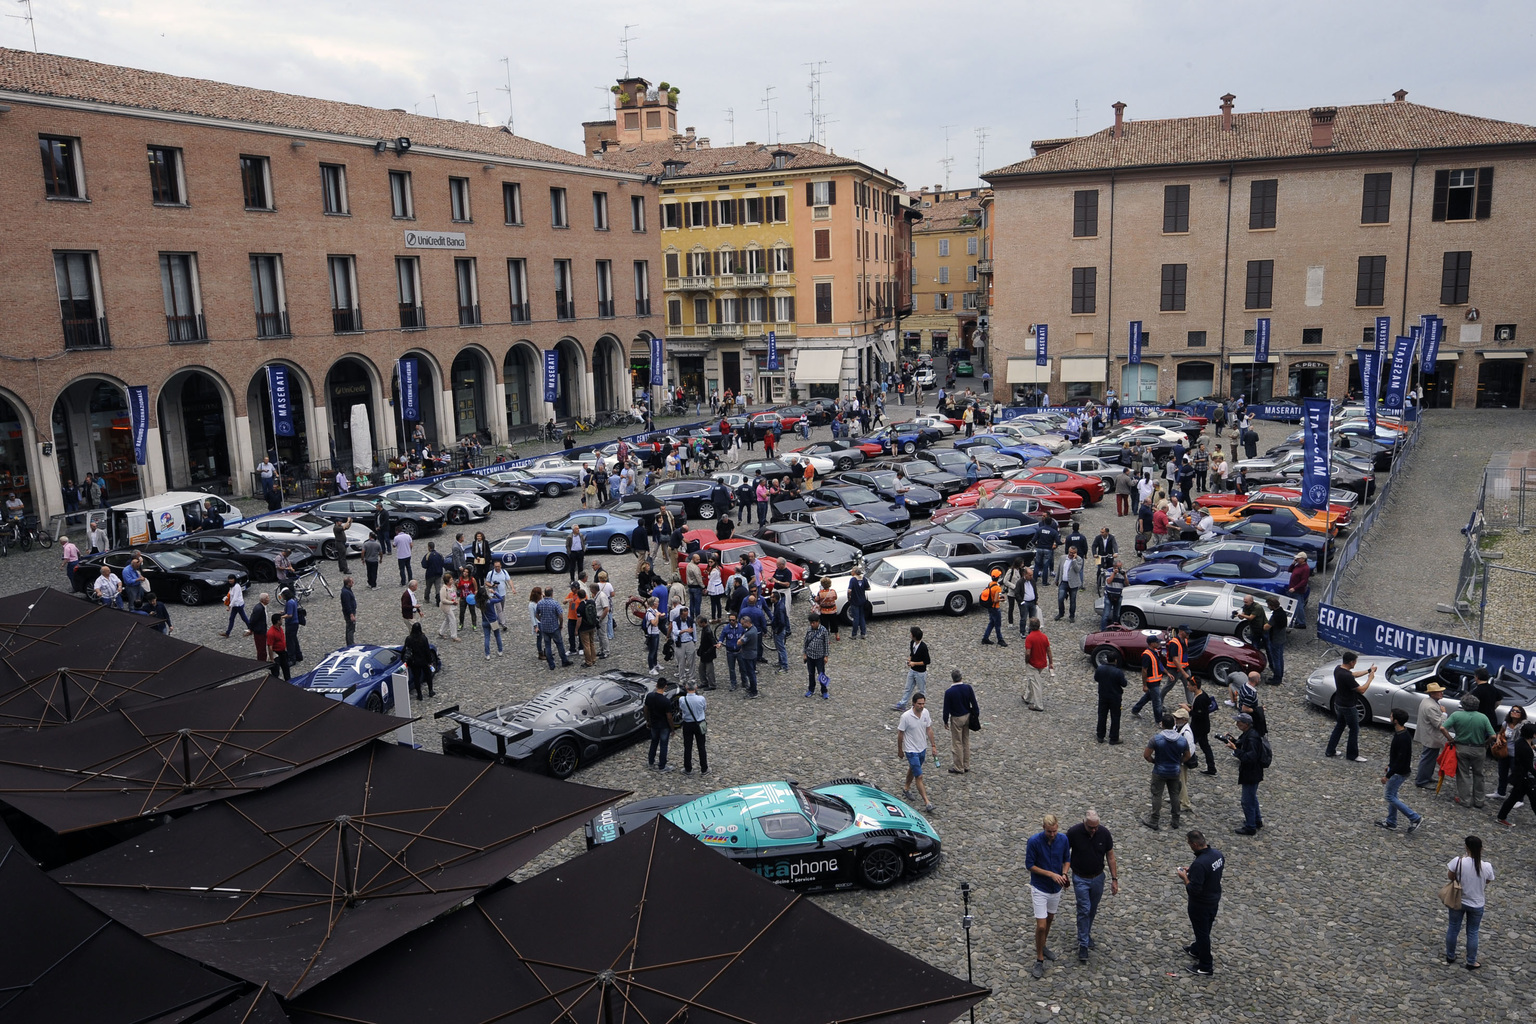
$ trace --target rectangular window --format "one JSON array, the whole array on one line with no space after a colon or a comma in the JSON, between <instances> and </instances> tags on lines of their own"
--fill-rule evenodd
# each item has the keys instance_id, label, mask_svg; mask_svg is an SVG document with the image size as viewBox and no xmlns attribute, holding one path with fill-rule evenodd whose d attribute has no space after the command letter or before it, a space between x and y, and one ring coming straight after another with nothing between
<instances>
[{"instance_id":1,"label":"rectangular window","mask_svg":"<svg viewBox=\"0 0 1536 1024\"><path fill-rule=\"evenodd\" d=\"M814 260L827 260L831 258L830 247L830 231L826 229L817 229L814 233Z\"/></svg>"},{"instance_id":2,"label":"rectangular window","mask_svg":"<svg viewBox=\"0 0 1536 1024\"><path fill-rule=\"evenodd\" d=\"M1302 332L1302 345L1321 345L1323 338L1323 330L1320 328L1305 328Z\"/></svg>"},{"instance_id":3,"label":"rectangular window","mask_svg":"<svg viewBox=\"0 0 1536 1024\"><path fill-rule=\"evenodd\" d=\"M649 281L648 261L633 261L633 275L635 295L635 310L637 316L650 316Z\"/></svg>"},{"instance_id":4,"label":"rectangular window","mask_svg":"<svg viewBox=\"0 0 1536 1024\"><path fill-rule=\"evenodd\" d=\"M1253 180L1250 184L1250 211L1249 226L1251 230L1276 228L1276 216L1278 179Z\"/></svg>"},{"instance_id":5,"label":"rectangular window","mask_svg":"<svg viewBox=\"0 0 1536 1024\"><path fill-rule=\"evenodd\" d=\"M43 169L46 197L60 199L78 199L85 198L82 169L80 161L80 143L76 138L39 135L39 145Z\"/></svg>"},{"instance_id":6,"label":"rectangular window","mask_svg":"<svg viewBox=\"0 0 1536 1024\"><path fill-rule=\"evenodd\" d=\"M1187 346L1192 348L1197 347L1205 347L1207 344L1207 332L1203 331L1189 331L1187 334Z\"/></svg>"},{"instance_id":7,"label":"rectangular window","mask_svg":"<svg viewBox=\"0 0 1536 1024\"><path fill-rule=\"evenodd\" d=\"M815 282L814 287L814 295L816 324L833 324L833 295L831 282Z\"/></svg>"},{"instance_id":8,"label":"rectangular window","mask_svg":"<svg viewBox=\"0 0 1536 1024\"><path fill-rule=\"evenodd\" d=\"M414 213L410 171L389 171L392 215L395 219L413 219Z\"/></svg>"},{"instance_id":9,"label":"rectangular window","mask_svg":"<svg viewBox=\"0 0 1536 1024\"><path fill-rule=\"evenodd\" d=\"M1438 170L1435 174L1432 214L1433 221L1465 221L1474 219L1487 219L1491 214L1491 198L1494 168L1485 167L1478 169Z\"/></svg>"},{"instance_id":10,"label":"rectangular window","mask_svg":"<svg viewBox=\"0 0 1536 1024\"><path fill-rule=\"evenodd\" d=\"M918 283L918 271L916 267L911 267L909 271L909 276L910 278L909 285L915 288Z\"/></svg>"},{"instance_id":11,"label":"rectangular window","mask_svg":"<svg viewBox=\"0 0 1536 1024\"><path fill-rule=\"evenodd\" d=\"M550 188L550 194L552 226L556 228L565 228L569 226L566 189L562 188Z\"/></svg>"},{"instance_id":12,"label":"rectangular window","mask_svg":"<svg viewBox=\"0 0 1536 1024\"><path fill-rule=\"evenodd\" d=\"M289 334L288 328L281 256L276 254L251 254L250 259L254 309L257 323L257 338L283 337Z\"/></svg>"},{"instance_id":13,"label":"rectangular window","mask_svg":"<svg viewBox=\"0 0 1536 1024\"><path fill-rule=\"evenodd\" d=\"M674 252L669 252L664 254L664 273L667 278L676 278L680 276L680 272L681 254Z\"/></svg>"},{"instance_id":14,"label":"rectangular window","mask_svg":"<svg viewBox=\"0 0 1536 1024\"><path fill-rule=\"evenodd\" d=\"M760 224L763 219L763 200L759 197L749 197L741 200L742 220L743 224Z\"/></svg>"},{"instance_id":15,"label":"rectangular window","mask_svg":"<svg viewBox=\"0 0 1536 1024\"><path fill-rule=\"evenodd\" d=\"M400 328L405 329L425 328L426 324L422 297L419 260L414 257L396 257L398 311Z\"/></svg>"},{"instance_id":16,"label":"rectangular window","mask_svg":"<svg viewBox=\"0 0 1536 1024\"><path fill-rule=\"evenodd\" d=\"M592 197L593 221L595 230L606 231L610 229L608 199L607 192L593 192Z\"/></svg>"},{"instance_id":17,"label":"rectangular window","mask_svg":"<svg viewBox=\"0 0 1536 1024\"><path fill-rule=\"evenodd\" d=\"M147 150L153 203L165 205L184 205L186 201L183 178L182 155L179 149L169 147L149 146Z\"/></svg>"},{"instance_id":18,"label":"rectangular window","mask_svg":"<svg viewBox=\"0 0 1536 1024\"><path fill-rule=\"evenodd\" d=\"M711 275L712 271L711 253L701 251L688 253L689 276L698 277L703 277Z\"/></svg>"},{"instance_id":19,"label":"rectangular window","mask_svg":"<svg viewBox=\"0 0 1536 1024\"><path fill-rule=\"evenodd\" d=\"M1079 190L1074 192L1073 237L1095 237L1098 233L1097 225L1099 194L1099 190Z\"/></svg>"},{"instance_id":20,"label":"rectangular window","mask_svg":"<svg viewBox=\"0 0 1536 1024\"><path fill-rule=\"evenodd\" d=\"M977 296L975 292L967 292L962 294L962 309L969 310L975 310L977 307Z\"/></svg>"},{"instance_id":21,"label":"rectangular window","mask_svg":"<svg viewBox=\"0 0 1536 1024\"><path fill-rule=\"evenodd\" d=\"M774 323L791 323L795 322L794 309L794 296L778 296L773 298L774 310Z\"/></svg>"},{"instance_id":22,"label":"rectangular window","mask_svg":"<svg viewBox=\"0 0 1536 1024\"><path fill-rule=\"evenodd\" d=\"M1187 264L1162 264L1161 297L1160 310L1165 311L1185 311L1186 304Z\"/></svg>"},{"instance_id":23,"label":"rectangular window","mask_svg":"<svg viewBox=\"0 0 1536 1024\"><path fill-rule=\"evenodd\" d=\"M722 275L734 275L738 270L735 260L735 253L730 250L720 250L713 256L716 273Z\"/></svg>"},{"instance_id":24,"label":"rectangular window","mask_svg":"<svg viewBox=\"0 0 1536 1024\"><path fill-rule=\"evenodd\" d=\"M757 324L765 322L767 318L768 301L766 297L759 296L746 298L746 316L747 322Z\"/></svg>"},{"instance_id":25,"label":"rectangular window","mask_svg":"<svg viewBox=\"0 0 1536 1024\"><path fill-rule=\"evenodd\" d=\"M682 215L683 211L682 204L674 202L660 204L661 228L666 229L674 229L683 227Z\"/></svg>"},{"instance_id":26,"label":"rectangular window","mask_svg":"<svg viewBox=\"0 0 1536 1024\"><path fill-rule=\"evenodd\" d=\"M1164 233L1185 233L1189 231L1189 199L1190 185L1165 185L1164 194Z\"/></svg>"},{"instance_id":27,"label":"rectangular window","mask_svg":"<svg viewBox=\"0 0 1536 1024\"><path fill-rule=\"evenodd\" d=\"M974 283L978 281L977 266L973 264L968 266L967 267L967 282Z\"/></svg>"},{"instance_id":28,"label":"rectangular window","mask_svg":"<svg viewBox=\"0 0 1536 1024\"><path fill-rule=\"evenodd\" d=\"M814 207L835 205L835 182L829 181L807 182L807 205Z\"/></svg>"},{"instance_id":29,"label":"rectangular window","mask_svg":"<svg viewBox=\"0 0 1536 1024\"><path fill-rule=\"evenodd\" d=\"M554 267L556 312L557 319L567 320L576 318L572 266L570 260L554 260Z\"/></svg>"},{"instance_id":30,"label":"rectangular window","mask_svg":"<svg viewBox=\"0 0 1536 1024\"><path fill-rule=\"evenodd\" d=\"M332 215L345 215L349 213L344 165L320 164L324 213Z\"/></svg>"},{"instance_id":31,"label":"rectangular window","mask_svg":"<svg viewBox=\"0 0 1536 1024\"><path fill-rule=\"evenodd\" d=\"M1378 307L1384 305L1386 260L1386 256L1363 256L1358 258L1356 307Z\"/></svg>"},{"instance_id":32,"label":"rectangular window","mask_svg":"<svg viewBox=\"0 0 1536 1024\"><path fill-rule=\"evenodd\" d=\"M1072 269L1072 284L1071 313L1076 314L1090 314L1096 312L1096 267L1080 267Z\"/></svg>"},{"instance_id":33,"label":"rectangular window","mask_svg":"<svg viewBox=\"0 0 1536 1024\"><path fill-rule=\"evenodd\" d=\"M978 239L974 237L966 238L967 247L966 249L967 255L975 256L978 252Z\"/></svg>"},{"instance_id":34,"label":"rectangular window","mask_svg":"<svg viewBox=\"0 0 1536 1024\"><path fill-rule=\"evenodd\" d=\"M509 290L511 307L510 322L528 322L531 318L531 308L525 259L508 259Z\"/></svg>"},{"instance_id":35,"label":"rectangular window","mask_svg":"<svg viewBox=\"0 0 1536 1024\"><path fill-rule=\"evenodd\" d=\"M458 223L467 223L472 221L470 199L469 182L468 178L449 177L451 221Z\"/></svg>"},{"instance_id":36,"label":"rectangular window","mask_svg":"<svg viewBox=\"0 0 1536 1024\"><path fill-rule=\"evenodd\" d=\"M478 299L478 286L476 260L472 258L455 258L454 263L459 326L479 325L481 321L480 305Z\"/></svg>"},{"instance_id":37,"label":"rectangular window","mask_svg":"<svg viewBox=\"0 0 1536 1024\"><path fill-rule=\"evenodd\" d=\"M768 197L766 201L767 223L782 223L787 222L787 197L782 195Z\"/></svg>"},{"instance_id":38,"label":"rectangular window","mask_svg":"<svg viewBox=\"0 0 1536 1024\"><path fill-rule=\"evenodd\" d=\"M598 314L600 318L611 318L615 316L615 304L613 294L612 265L610 260L597 260L595 265L598 308Z\"/></svg>"},{"instance_id":39,"label":"rectangular window","mask_svg":"<svg viewBox=\"0 0 1536 1024\"><path fill-rule=\"evenodd\" d=\"M716 321L721 324L737 324L742 323L741 308L741 300L736 298L723 298L716 300L717 313Z\"/></svg>"},{"instance_id":40,"label":"rectangular window","mask_svg":"<svg viewBox=\"0 0 1536 1024\"><path fill-rule=\"evenodd\" d=\"M715 223L720 226L734 226L736 217L736 201L728 198L715 201Z\"/></svg>"},{"instance_id":41,"label":"rectangular window","mask_svg":"<svg viewBox=\"0 0 1536 1024\"><path fill-rule=\"evenodd\" d=\"M1461 305L1469 302L1470 271L1473 254L1469 251L1445 252L1443 258L1441 305Z\"/></svg>"},{"instance_id":42,"label":"rectangular window","mask_svg":"<svg viewBox=\"0 0 1536 1024\"><path fill-rule=\"evenodd\" d=\"M949 239L938 239L938 256L947 258L950 254L950 243Z\"/></svg>"},{"instance_id":43,"label":"rectangular window","mask_svg":"<svg viewBox=\"0 0 1536 1024\"><path fill-rule=\"evenodd\" d=\"M162 253L159 258L164 304L169 341L175 343L207 340L207 335L202 318L195 253Z\"/></svg>"},{"instance_id":44,"label":"rectangular window","mask_svg":"<svg viewBox=\"0 0 1536 1024\"><path fill-rule=\"evenodd\" d=\"M934 306L935 310L944 311L953 309L952 295L948 293L936 293L934 297Z\"/></svg>"},{"instance_id":45,"label":"rectangular window","mask_svg":"<svg viewBox=\"0 0 1536 1024\"><path fill-rule=\"evenodd\" d=\"M328 256L328 279L333 321L333 330L337 333L361 332L362 326L356 283L355 257L349 256Z\"/></svg>"},{"instance_id":46,"label":"rectangular window","mask_svg":"<svg viewBox=\"0 0 1536 1024\"><path fill-rule=\"evenodd\" d=\"M1272 309L1273 276L1274 260L1253 260L1247 262L1247 272L1245 309Z\"/></svg>"},{"instance_id":47,"label":"rectangular window","mask_svg":"<svg viewBox=\"0 0 1536 1024\"><path fill-rule=\"evenodd\" d=\"M773 261L772 265L774 273L793 273L793 248L780 246L772 250L773 256Z\"/></svg>"},{"instance_id":48,"label":"rectangular window","mask_svg":"<svg viewBox=\"0 0 1536 1024\"><path fill-rule=\"evenodd\" d=\"M646 232L645 201L643 195L631 196L631 223L633 232Z\"/></svg>"},{"instance_id":49,"label":"rectangular window","mask_svg":"<svg viewBox=\"0 0 1536 1024\"><path fill-rule=\"evenodd\" d=\"M521 199L521 183L503 182L504 224L519 226L523 224L523 213Z\"/></svg>"},{"instance_id":50,"label":"rectangular window","mask_svg":"<svg viewBox=\"0 0 1536 1024\"><path fill-rule=\"evenodd\" d=\"M687 226L691 228L709 226L709 202L700 200L698 201L691 201L686 204Z\"/></svg>"},{"instance_id":51,"label":"rectangular window","mask_svg":"<svg viewBox=\"0 0 1536 1024\"><path fill-rule=\"evenodd\" d=\"M1390 172L1364 174L1361 224L1390 223L1390 218L1392 176Z\"/></svg>"},{"instance_id":52,"label":"rectangular window","mask_svg":"<svg viewBox=\"0 0 1536 1024\"><path fill-rule=\"evenodd\" d=\"M939 268L938 282L941 284L948 284L950 280L950 268L946 265Z\"/></svg>"},{"instance_id":53,"label":"rectangular window","mask_svg":"<svg viewBox=\"0 0 1536 1024\"><path fill-rule=\"evenodd\" d=\"M105 319L102 315L97 258L95 252L55 252L54 257L57 289L66 349L110 347L110 342Z\"/></svg>"},{"instance_id":54,"label":"rectangular window","mask_svg":"<svg viewBox=\"0 0 1536 1024\"><path fill-rule=\"evenodd\" d=\"M673 327L680 327L682 324L682 301L679 299L669 299L667 305L667 325Z\"/></svg>"},{"instance_id":55,"label":"rectangular window","mask_svg":"<svg viewBox=\"0 0 1536 1024\"><path fill-rule=\"evenodd\" d=\"M241 155L240 160L242 185L245 208L249 210L274 210L269 158L262 156Z\"/></svg>"},{"instance_id":56,"label":"rectangular window","mask_svg":"<svg viewBox=\"0 0 1536 1024\"><path fill-rule=\"evenodd\" d=\"M743 251L742 256L744 263L741 273L752 274L761 274L765 272L764 263L764 249L752 248Z\"/></svg>"},{"instance_id":57,"label":"rectangular window","mask_svg":"<svg viewBox=\"0 0 1536 1024\"><path fill-rule=\"evenodd\" d=\"M696 298L694 301L694 324L701 326L710 324L709 311L709 300L705 298Z\"/></svg>"}]
</instances>

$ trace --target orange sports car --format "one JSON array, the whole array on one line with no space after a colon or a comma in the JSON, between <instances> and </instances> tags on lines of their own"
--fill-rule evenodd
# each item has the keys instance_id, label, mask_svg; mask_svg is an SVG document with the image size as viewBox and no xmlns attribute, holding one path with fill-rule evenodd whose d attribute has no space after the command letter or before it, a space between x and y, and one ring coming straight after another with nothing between
<instances>
[{"instance_id":1,"label":"orange sports car","mask_svg":"<svg viewBox=\"0 0 1536 1024\"><path fill-rule=\"evenodd\" d=\"M1281 502L1260 499L1231 508L1216 507L1208 509L1213 520L1218 525L1236 522L1254 515L1284 515L1293 518L1301 525L1318 534L1327 534L1331 529L1336 530L1340 527L1342 517L1335 512L1311 511Z\"/></svg>"}]
</instances>

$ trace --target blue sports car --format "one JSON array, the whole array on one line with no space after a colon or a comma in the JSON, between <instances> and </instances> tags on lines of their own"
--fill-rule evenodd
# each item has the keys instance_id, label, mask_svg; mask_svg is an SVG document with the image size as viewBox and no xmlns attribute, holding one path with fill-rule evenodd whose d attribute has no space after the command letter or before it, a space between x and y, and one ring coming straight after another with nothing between
<instances>
[{"instance_id":1,"label":"blue sports car","mask_svg":"<svg viewBox=\"0 0 1536 1024\"><path fill-rule=\"evenodd\" d=\"M589 554L599 549L605 549L612 554L622 554L630 550L630 539L638 523L638 519L604 510L578 510L545 524L545 529L569 533L573 526L579 526L585 539L585 551Z\"/></svg>"},{"instance_id":2,"label":"blue sports car","mask_svg":"<svg viewBox=\"0 0 1536 1024\"><path fill-rule=\"evenodd\" d=\"M1257 554L1281 566L1289 566L1297 549L1266 543L1261 540L1250 540L1227 536L1219 536L1205 541L1181 541L1164 544L1147 551L1143 564L1177 562L1228 551L1241 551Z\"/></svg>"},{"instance_id":3,"label":"blue sports car","mask_svg":"<svg viewBox=\"0 0 1536 1024\"><path fill-rule=\"evenodd\" d=\"M930 443L924 435L916 429L902 430L888 428L854 440L856 445L879 445L882 454L913 454Z\"/></svg>"},{"instance_id":4,"label":"blue sports car","mask_svg":"<svg viewBox=\"0 0 1536 1024\"><path fill-rule=\"evenodd\" d=\"M501 560L509 572L528 571L563 573L567 570L569 557L566 551L568 533L535 526L515 530L492 543L492 557Z\"/></svg>"},{"instance_id":5,"label":"blue sports car","mask_svg":"<svg viewBox=\"0 0 1536 1024\"><path fill-rule=\"evenodd\" d=\"M534 487L550 498L558 497L575 486L576 480L571 474L558 474L532 469L513 469L487 474L488 478L497 482L527 484Z\"/></svg>"},{"instance_id":6,"label":"blue sports car","mask_svg":"<svg viewBox=\"0 0 1536 1024\"><path fill-rule=\"evenodd\" d=\"M1239 551L1222 551L1198 556L1174 563L1157 562L1141 565L1131 569L1127 575L1129 586L1164 586L1196 580L1238 583L1279 594L1289 586L1289 572L1276 563L1256 553Z\"/></svg>"},{"instance_id":7,"label":"blue sports car","mask_svg":"<svg viewBox=\"0 0 1536 1024\"><path fill-rule=\"evenodd\" d=\"M963 451L976 447L990 448L1005 454L1015 456L1025 463L1038 458L1050 458L1054 452L1041 445L1020 442L1017 438L1004 435L978 434L972 437L958 440L954 443L955 449Z\"/></svg>"},{"instance_id":8,"label":"blue sports car","mask_svg":"<svg viewBox=\"0 0 1536 1024\"><path fill-rule=\"evenodd\" d=\"M339 649L325 656L314 670L292 679L292 684L366 710L381 713L391 713L395 706L395 691L408 685L408 671L403 660L402 648L363 644ZM434 645L431 671L435 674L440 670L440 660Z\"/></svg>"}]
</instances>

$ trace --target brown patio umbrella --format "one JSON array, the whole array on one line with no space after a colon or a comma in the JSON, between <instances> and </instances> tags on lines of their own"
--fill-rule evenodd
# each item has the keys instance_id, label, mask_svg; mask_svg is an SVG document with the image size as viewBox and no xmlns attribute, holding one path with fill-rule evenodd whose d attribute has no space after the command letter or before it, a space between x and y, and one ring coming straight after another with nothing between
<instances>
[{"instance_id":1,"label":"brown patio umbrella","mask_svg":"<svg viewBox=\"0 0 1536 1024\"><path fill-rule=\"evenodd\" d=\"M266 670L264 663L224 653L161 634L150 627L148 617L93 605L49 587L0 599L0 728L36 728L73 722L115 708L141 704L216 686Z\"/></svg>"},{"instance_id":2,"label":"brown patio umbrella","mask_svg":"<svg viewBox=\"0 0 1536 1024\"><path fill-rule=\"evenodd\" d=\"M400 719L368 712L268 677L95 715L87 720L45 730L0 730L0 799L60 834L165 812L262 789L333 759L400 726Z\"/></svg>"},{"instance_id":3,"label":"brown patio umbrella","mask_svg":"<svg viewBox=\"0 0 1536 1024\"><path fill-rule=\"evenodd\" d=\"M563 838L581 820L626 794L560 782L493 763L448 757L381 743L375 743L258 793L214 804L53 872L55 878L111 916L166 947L255 983L270 983L279 996L292 996L501 880Z\"/></svg>"},{"instance_id":4,"label":"brown patio umbrella","mask_svg":"<svg viewBox=\"0 0 1536 1024\"><path fill-rule=\"evenodd\" d=\"M187 1024L291 1024L290 1020L271 991L270 986L263 985L241 994L226 1004L195 1018Z\"/></svg>"},{"instance_id":5,"label":"brown patio umbrella","mask_svg":"<svg viewBox=\"0 0 1536 1024\"><path fill-rule=\"evenodd\" d=\"M858 1021L862 1024L945 1024L990 994L895 948L818 907L808 898L779 888L708 848L661 817L615 841L441 918L300 996L287 1007L293 1022L481 1024L823 1024Z\"/></svg>"}]
</instances>

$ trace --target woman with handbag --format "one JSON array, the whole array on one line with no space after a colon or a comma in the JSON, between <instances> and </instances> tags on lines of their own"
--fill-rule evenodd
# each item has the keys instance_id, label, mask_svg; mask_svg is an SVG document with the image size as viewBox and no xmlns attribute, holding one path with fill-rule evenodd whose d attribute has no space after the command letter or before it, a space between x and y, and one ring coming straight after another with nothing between
<instances>
[{"instance_id":1,"label":"woman with handbag","mask_svg":"<svg viewBox=\"0 0 1536 1024\"><path fill-rule=\"evenodd\" d=\"M441 608L443 620L437 635L441 638L447 638L459 643L457 616L461 599L452 572L445 572L442 577L441 592Z\"/></svg>"},{"instance_id":2,"label":"woman with handbag","mask_svg":"<svg viewBox=\"0 0 1536 1024\"><path fill-rule=\"evenodd\" d=\"M491 568L491 558L492 552L490 543L483 532L477 532L471 545L470 554L470 560L476 580L483 580Z\"/></svg>"},{"instance_id":3,"label":"woman with handbag","mask_svg":"<svg viewBox=\"0 0 1536 1024\"><path fill-rule=\"evenodd\" d=\"M1465 838L1465 854L1452 859L1447 865L1448 882L1440 891L1441 901L1448 907L1449 917L1445 946L1445 960L1449 965L1457 962L1456 944L1464 919L1466 923L1466 969L1475 971L1481 967L1479 957L1479 932L1484 911L1486 886L1495 879L1494 867L1482 858L1483 842L1479 836L1470 835Z\"/></svg>"},{"instance_id":4,"label":"woman with handbag","mask_svg":"<svg viewBox=\"0 0 1536 1024\"><path fill-rule=\"evenodd\" d=\"M1536 790L1536 746L1536 722L1523 722L1511 744L1511 791L1498 811L1497 820L1500 825L1513 828L1513 823L1507 820L1510 812L1524 801L1536 814L1536 800L1532 800L1533 790Z\"/></svg>"},{"instance_id":5,"label":"woman with handbag","mask_svg":"<svg viewBox=\"0 0 1536 1024\"><path fill-rule=\"evenodd\" d=\"M1508 794L1508 786L1513 765L1512 753L1517 744L1521 729L1527 720L1523 706L1516 704L1511 707L1503 724L1497 729L1489 747L1489 756L1497 762L1497 795L1505 798Z\"/></svg>"}]
</instances>

